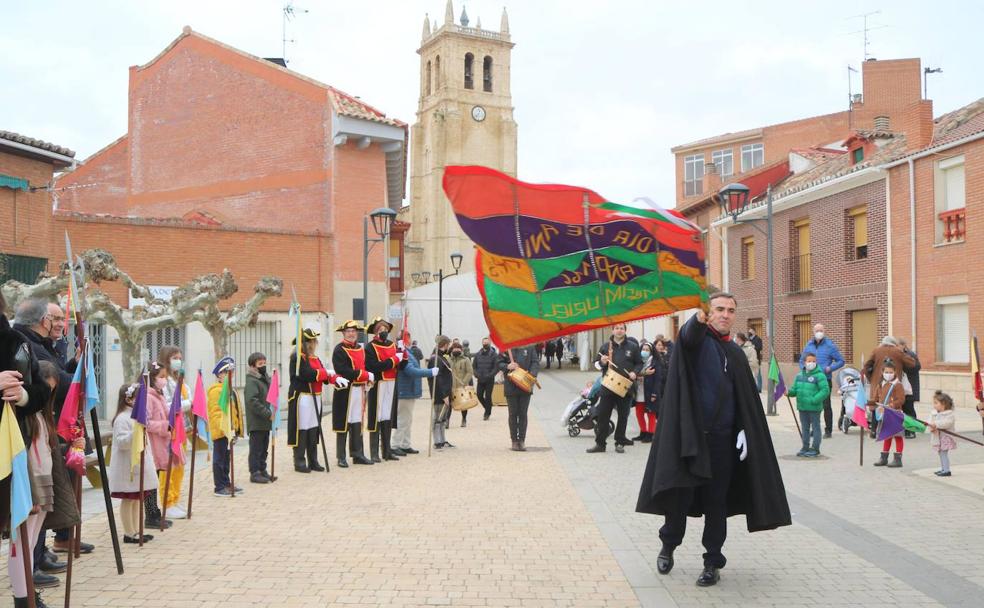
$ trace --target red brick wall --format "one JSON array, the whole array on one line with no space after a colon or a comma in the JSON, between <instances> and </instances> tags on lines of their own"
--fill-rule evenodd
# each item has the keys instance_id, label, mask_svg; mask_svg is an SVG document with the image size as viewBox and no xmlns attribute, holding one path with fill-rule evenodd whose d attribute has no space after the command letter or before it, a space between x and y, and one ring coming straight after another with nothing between
<instances>
[{"instance_id":1,"label":"red brick wall","mask_svg":"<svg viewBox=\"0 0 984 608\"><path fill-rule=\"evenodd\" d=\"M228 308L251 297L255 283L262 276L278 276L284 281L285 296L266 300L262 311L286 311L290 303L290 288L293 284L304 312L332 311L333 239L311 235L296 235L268 232L246 232L210 227L164 226L143 221L56 216L52 220L51 264L60 262L64 255L64 232L68 230L75 252L101 247L113 254L119 266L139 282L156 285L181 285L196 276L207 273L219 273L228 267L236 279L240 290L226 303ZM104 288L118 304L128 307L128 296L125 288L119 283L107 283Z\"/></svg>"},{"instance_id":2,"label":"red brick wall","mask_svg":"<svg viewBox=\"0 0 984 608\"><path fill-rule=\"evenodd\" d=\"M50 238L50 225L46 218L50 213L49 194L45 191L27 192L0 187L0 252L11 254L40 257L46 257L47 245ZM31 187L44 187L52 180L53 166L46 162L31 159L16 155L0 152L0 174L27 180Z\"/></svg>"},{"instance_id":3,"label":"red brick wall","mask_svg":"<svg viewBox=\"0 0 984 608\"><path fill-rule=\"evenodd\" d=\"M835 341L845 358L850 360L852 347L849 326L850 310L878 309L878 336L885 336L888 331L887 258L885 225L886 201L884 179L774 213L775 307L776 352L781 363L791 363L804 346L796 340L793 316L811 314L813 324L823 323L829 337ZM735 327L744 331L748 319L767 318L767 255L765 238L753 226L730 226L727 233L729 264L729 288L738 300L738 316ZM792 222L807 218L811 221L812 292L787 294L785 265L790 258L797 254L791 228ZM846 210L866 203L868 211L868 257L861 260L847 261L846 246L853 237L844 227ZM741 239L748 236L755 238L755 278L741 279Z\"/></svg>"},{"instance_id":4,"label":"red brick wall","mask_svg":"<svg viewBox=\"0 0 984 608\"><path fill-rule=\"evenodd\" d=\"M925 371L969 372L969 366L937 364L935 299L940 296L967 294L969 302L970 328L977 331L980 339L984 338L984 256L984 142L980 140L915 161L916 237L916 334L914 341ZM893 334L908 337L911 333L911 258L910 233L911 229L908 164L904 164L890 170L893 270ZM960 154L965 156L966 233L965 242L938 246L935 242L936 214L934 180L935 165L938 161Z\"/></svg>"},{"instance_id":5,"label":"red brick wall","mask_svg":"<svg viewBox=\"0 0 984 608\"><path fill-rule=\"evenodd\" d=\"M873 129L875 116L886 115L892 118L890 130L900 130L895 122L903 113L905 109L921 99L922 72L920 58L887 60L868 60L862 64L863 103L855 106L853 128Z\"/></svg>"},{"instance_id":6,"label":"red brick wall","mask_svg":"<svg viewBox=\"0 0 984 608\"><path fill-rule=\"evenodd\" d=\"M348 143L343 146L336 148L332 166L332 204L330 208L330 222L334 229L334 253L339 262L335 278L342 280L361 280L363 275L363 216L376 208L387 206L385 155L377 143L361 150L353 143ZM383 281L385 277L384 270L384 247L378 242L371 251L368 263L369 281ZM369 238L377 238L370 222Z\"/></svg>"},{"instance_id":7,"label":"red brick wall","mask_svg":"<svg viewBox=\"0 0 984 608\"><path fill-rule=\"evenodd\" d=\"M109 214L122 216L127 214L127 179L129 152L127 136L123 136L91 156L74 170L58 178L57 189L58 209L68 211Z\"/></svg>"}]
</instances>

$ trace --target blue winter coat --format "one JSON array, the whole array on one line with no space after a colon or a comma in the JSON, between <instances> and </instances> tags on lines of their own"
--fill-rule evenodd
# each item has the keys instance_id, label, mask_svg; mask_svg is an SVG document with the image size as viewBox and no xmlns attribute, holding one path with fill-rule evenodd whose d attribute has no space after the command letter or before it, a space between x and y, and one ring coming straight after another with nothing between
<instances>
[{"instance_id":1,"label":"blue winter coat","mask_svg":"<svg viewBox=\"0 0 984 608\"><path fill-rule=\"evenodd\" d=\"M817 360L818 368L824 370L829 383L832 373L845 365L845 361L834 342L825 336L822 341L818 344L812 339L808 341L804 348L800 357L799 364L800 370L804 369L805 358L807 354L814 354ZM825 369L829 366L829 372Z\"/></svg>"},{"instance_id":2,"label":"blue winter coat","mask_svg":"<svg viewBox=\"0 0 984 608\"><path fill-rule=\"evenodd\" d=\"M417 359L411 351L406 351L406 365L399 370L397 377L398 398L403 399L417 399L422 397L422 384L421 379L433 376L431 370L426 368L421 368Z\"/></svg>"}]
</instances>

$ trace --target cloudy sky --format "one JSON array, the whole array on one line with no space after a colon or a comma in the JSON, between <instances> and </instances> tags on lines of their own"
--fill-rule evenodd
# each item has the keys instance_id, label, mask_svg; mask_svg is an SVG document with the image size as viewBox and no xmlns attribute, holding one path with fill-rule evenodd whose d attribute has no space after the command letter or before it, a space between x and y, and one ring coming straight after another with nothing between
<instances>
[{"instance_id":1,"label":"cloudy sky","mask_svg":"<svg viewBox=\"0 0 984 608\"><path fill-rule=\"evenodd\" d=\"M937 115L984 96L984 47L978 27L984 22L984 2L845 0L791 3L785 0L677 2L654 0L571 1L553 0L506 0L513 40L512 91L519 131L519 178L529 181L587 185L615 201L644 196L671 207L674 179L671 146L708 136L845 109L848 92L847 65L858 67L864 56L861 13L881 11L869 18L869 55L880 58L922 57L924 66L943 67L944 73L930 76L929 91ZM147 63L179 34L184 25L258 56L282 56L282 0L91 0L87 2L53 0L4 6L4 19L9 25L0 38L0 127L70 147L83 159L126 132L128 66ZM424 14L443 21L445 0L295 0L298 15L288 26L290 68L357 96L405 122L414 122L418 93L418 47ZM504 0L470 0L465 3L473 24L481 16L483 28L497 30ZM456 19L463 2L455 1Z\"/></svg>"}]
</instances>

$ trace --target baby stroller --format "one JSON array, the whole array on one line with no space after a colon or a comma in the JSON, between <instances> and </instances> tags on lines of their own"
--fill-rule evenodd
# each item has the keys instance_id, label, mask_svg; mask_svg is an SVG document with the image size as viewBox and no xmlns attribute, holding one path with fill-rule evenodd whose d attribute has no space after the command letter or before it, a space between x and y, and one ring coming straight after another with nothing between
<instances>
[{"instance_id":1,"label":"baby stroller","mask_svg":"<svg viewBox=\"0 0 984 608\"><path fill-rule=\"evenodd\" d=\"M849 367L844 367L839 374L839 393L841 396L842 405L837 427L847 434L850 428L857 425L852 420L853 411L855 407L857 394L861 386L861 375L859 371Z\"/></svg>"},{"instance_id":2,"label":"baby stroller","mask_svg":"<svg viewBox=\"0 0 984 608\"><path fill-rule=\"evenodd\" d=\"M594 383L588 383L577 398L570 402L565 410L561 420L562 426L566 426L570 437L576 437L584 430L594 430L599 400L601 384L600 376ZM609 420L609 434L614 433L614 423Z\"/></svg>"}]
</instances>

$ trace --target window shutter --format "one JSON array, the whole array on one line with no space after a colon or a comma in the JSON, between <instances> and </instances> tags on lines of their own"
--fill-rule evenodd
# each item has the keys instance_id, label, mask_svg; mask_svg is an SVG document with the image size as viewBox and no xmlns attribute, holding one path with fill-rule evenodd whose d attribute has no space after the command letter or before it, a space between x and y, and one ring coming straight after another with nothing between
<instances>
[{"instance_id":1,"label":"window shutter","mask_svg":"<svg viewBox=\"0 0 984 608\"><path fill-rule=\"evenodd\" d=\"M862 213L854 216L854 243L855 247L867 246L867 213Z\"/></svg>"},{"instance_id":2,"label":"window shutter","mask_svg":"<svg viewBox=\"0 0 984 608\"><path fill-rule=\"evenodd\" d=\"M965 178L964 165L958 165L949 168L944 171L945 178L945 210L950 210L965 208Z\"/></svg>"},{"instance_id":3,"label":"window shutter","mask_svg":"<svg viewBox=\"0 0 984 608\"><path fill-rule=\"evenodd\" d=\"M968 304L947 304L941 306L943 321L943 361L950 363L969 363L969 315Z\"/></svg>"}]
</instances>

